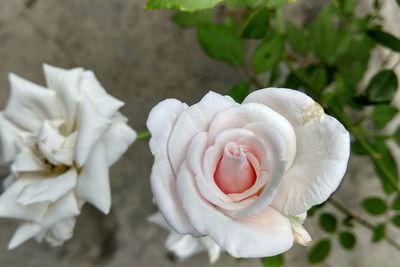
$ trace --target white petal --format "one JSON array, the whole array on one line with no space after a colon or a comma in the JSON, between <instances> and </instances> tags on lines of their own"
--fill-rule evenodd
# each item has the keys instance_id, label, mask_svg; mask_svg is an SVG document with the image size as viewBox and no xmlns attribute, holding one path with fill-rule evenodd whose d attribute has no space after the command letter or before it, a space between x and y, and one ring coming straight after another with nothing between
<instances>
[{"instance_id":1,"label":"white petal","mask_svg":"<svg viewBox=\"0 0 400 267\"><path fill-rule=\"evenodd\" d=\"M76 116L80 94L79 87L81 76L83 73L83 68L78 68L67 70L44 64L43 67L45 75L46 82L48 87L56 91L62 102L65 109L66 119L66 128L67 132L70 132L76 121Z\"/></svg>"},{"instance_id":2,"label":"white petal","mask_svg":"<svg viewBox=\"0 0 400 267\"><path fill-rule=\"evenodd\" d=\"M156 212L147 218L148 221L161 227L169 231L173 231L173 230L164 218L160 212Z\"/></svg>"},{"instance_id":3,"label":"white petal","mask_svg":"<svg viewBox=\"0 0 400 267\"><path fill-rule=\"evenodd\" d=\"M210 263L215 263L219 258L221 254L222 250L222 248L215 242L210 238L206 236L207 237L200 237L201 241L206 248L206 249L208 252Z\"/></svg>"},{"instance_id":4,"label":"white petal","mask_svg":"<svg viewBox=\"0 0 400 267\"><path fill-rule=\"evenodd\" d=\"M114 121L108 130L104 133L103 138L106 147L108 163L109 166L113 165L126 151L136 138L137 135L135 131L126 124L124 120L119 119Z\"/></svg>"},{"instance_id":5,"label":"white petal","mask_svg":"<svg viewBox=\"0 0 400 267\"><path fill-rule=\"evenodd\" d=\"M3 112L0 112L0 163L7 163L13 160L19 151L19 137L21 133L22 135L22 130L17 127L6 118L5 117Z\"/></svg>"},{"instance_id":6,"label":"white petal","mask_svg":"<svg viewBox=\"0 0 400 267\"><path fill-rule=\"evenodd\" d=\"M47 231L44 237L44 238L50 245L55 246L59 246L63 244L66 240L70 239L73 235L73 231L75 226L76 220L74 217L69 217L56 224Z\"/></svg>"},{"instance_id":7,"label":"white petal","mask_svg":"<svg viewBox=\"0 0 400 267\"><path fill-rule=\"evenodd\" d=\"M297 149L296 157L292 166L287 172L273 203L274 207L286 214L291 215L295 215L306 211L313 206L324 202L337 188L346 170L348 160L350 153L350 141L349 134L345 128L334 118L325 114L322 108L308 96L300 92L288 89L280 89L270 88L257 91L251 94L246 98L245 102L255 102L265 104L281 114L290 121L296 133Z\"/></svg>"},{"instance_id":8,"label":"white petal","mask_svg":"<svg viewBox=\"0 0 400 267\"><path fill-rule=\"evenodd\" d=\"M8 245L8 249L11 250L17 247L40 232L42 228L38 224L32 223L25 223L21 225L20 225L14 234Z\"/></svg>"},{"instance_id":9,"label":"white petal","mask_svg":"<svg viewBox=\"0 0 400 267\"><path fill-rule=\"evenodd\" d=\"M223 96L213 92L210 92L204 96L200 102L188 108L180 114L173 128L168 145L168 151L170 162L175 173L177 173L182 162L184 161L190 142L196 134L203 131L207 131L213 118L220 112L234 106L238 105L232 98Z\"/></svg>"},{"instance_id":10,"label":"white petal","mask_svg":"<svg viewBox=\"0 0 400 267\"><path fill-rule=\"evenodd\" d=\"M40 180L40 177L36 177L24 175L11 185L0 197L0 217L7 218L12 218L33 221L37 222L41 221L47 210L49 205L48 203L41 203L29 205L25 206L18 203L17 200L22 190L27 186Z\"/></svg>"},{"instance_id":11,"label":"white petal","mask_svg":"<svg viewBox=\"0 0 400 267\"><path fill-rule=\"evenodd\" d=\"M273 209L269 207L262 212L255 216L239 219L233 219L223 214L201 197L195 185L193 175L190 171L187 164L183 163L178 178L178 191L183 207L187 214L193 226L203 235L207 235L234 257L266 257L276 255L284 252L292 246L293 242L293 238L291 226L289 219Z\"/></svg>"},{"instance_id":12,"label":"white petal","mask_svg":"<svg viewBox=\"0 0 400 267\"><path fill-rule=\"evenodd\" d=\"M5 110L4 111L4 115L22 129L35 133L39 128L44 120L48 119L50 120L63 119L63 111L55 91L45 88L19 77L14 74L10 74L9 78L11 86L11 93Z\"/></svg>"},{"instance_id":13,"label":"white petal","mask_svg":"<svg viewBox=\"0 0 400 267\"><path fill-rule=\"evenodd\" d=\"M171 166L169 162L167 149L169 137L172 129L178 116L187 106L175 99L168 99L161 102L154 107L150 113L147 122L147 126L152 136L149 143L151 151L155 157L155 160L152 168L151 177L151 185L157 205L170 225L178 232L184 234L196 232L188 221L187 217L184 213L177 197L176 178Z\"/></svg>"},{"instance_id":14,"label":"white petal","mask_svg":"<svg viewBox=\"0 0 400 267\"><path fill-rule=\"evenodd\" d=\"M50 162L55 165L61 165L59 161L55 157L55 155L62 146L65 141L65 137L60 133L58 127L60 126L56 123L45 120L42 125L39 131L38 136L38 147L43 156Z\"/></svg>"},{"instance_id":15,"label":"white petal","mask_svg":"<svg viewBox=\"0 0 400 267\"><path fill-rule=\"evenodd\" d=\"M104 143L101 139L95 144L93 150L83 168L78 178L78 184L77 182L76 192L79 197L85 200L93 205L101 211L106 214L108 214L111 206L111 197L109 177L109 173L107 161L107 154Z\"/></svg>"},{"instance_id":16,"label":"white petal","mask_svg":"<svg viewBox=\"0 0 400 267\"><path fill-rule=\"evenodd\" d=\"M20 173L27 172L31 172L46 171L48 170L48 166L46 166L42 160L38 158L38 157L31 149L27 148L23 148L21 152L17 155L11 166L11 169L13 173L19 175Z\"/></svg>"},{"instance_id":17,"label":"white petal","mask_svg":"<svg viewBox=\"0 0 400 267\"><path fill-rule=\"evenodd\" d=\"M52 203L58 200L70 190L75 187L77 180L77 173L75 169L71 168L66 172L58 176L52 177L35 182L28 185L23 188L18 197L17 202L22 205L30 205L35 203L50 202Z\"/></svg>"},{"instance_id":18,"label":"white petal","mask_svg":"<svg viewBox=\"0 0 400 267\"><path fill-rule=\"evenodd\" d=\"M166 247L168 251L173 253L175 256L179 258L179 260L183 260L202 252L206 249L198 239L193 237L190 235L181 235L175 232L171 232L166 241Z\"/></svg>"}]
</instances>

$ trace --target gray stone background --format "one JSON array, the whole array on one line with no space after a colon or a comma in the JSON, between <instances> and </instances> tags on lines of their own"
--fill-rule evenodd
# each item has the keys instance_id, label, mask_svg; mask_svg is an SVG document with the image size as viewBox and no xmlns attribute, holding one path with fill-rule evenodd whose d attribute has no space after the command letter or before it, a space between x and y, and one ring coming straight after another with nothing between
<instances>
[{"instance_id":1,"label":"gray stone background","mask_svg":"<svg viewBox=\"0 0 400 267\"><path fill-rule=\"evenodd\" d=\"M198 46L193 31L180 29L170 22L170 12L144 11L145 0L0 0L0 107L4 106L8 93L7 73L14 72L40 84L44 83L41 66L43 62L66 68L80 66L93 70L106 89L113 95L127 103L122 111L130 120L130 124L138 131L145 130L146 117L152 106L164 98L174 97L191 104L196 102L209 90L225 93L242 75L228 65L208 59ZM89 205L85 206L76 226L74 238L60 248L53 248L31 241L12 251L7 251L6 246L17 224L9 220L0 219L0 267L56 267L72 266L81 267L96 266L117 267L140 266L209 266L207 255L200 255L180 264L167 259L163 244L167 233L156 226L148 224L145 218L155 211L148 182L152 159L146 142L141 141L134 144L120 161L111 170L113 198L112 213L108 216L103 215ZM336 243L328 261L320 266L329 267L376 267L400 267L400 253L385 243L371 244L369 231L357 225L356 230L358 237L357 248L351 253L345 252ZM359 203L364 195L381 193L369 162L361 158L352 158L349 170L335 198L362 216L367 216L359 209ZM286 254L286 266L307 266L307 248L296 246ZM214 266L261 266L257 260L236 260L225 254ZM307 220L306 226L315 239L326 235L318 228L315 218ZM291 12L297 16L307 15L317 1L293 8ZM393 238L400 242L399 231L388 229ZM0 173L3 178L8 170L2 167Z\"/></svg>"}]
</instances>

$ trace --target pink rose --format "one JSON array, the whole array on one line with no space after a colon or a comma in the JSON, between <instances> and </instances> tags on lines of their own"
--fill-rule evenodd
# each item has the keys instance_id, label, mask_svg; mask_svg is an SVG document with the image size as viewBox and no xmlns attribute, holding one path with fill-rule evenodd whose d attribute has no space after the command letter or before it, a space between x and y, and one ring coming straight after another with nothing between
<instances>
[{"instance_id":1,"label":"pink rose","mask_svg":"<svg viewBox=\"0 0 400 267\"><path fill-rule=\"evenodd\" d=\"M155 106L148 117L147 125L152 135L150 142L150 149L155 158L151 176L151 184L156 203L169 225L180 234L189 234L195 237L208 236L231 255L237 257L266 257L282 253L289 249L295 240L303 245L311 240L302 225L305 218L305 212L313 206L323 202L336 190L345 172L350 152L349 132L334 118L325 114L321 106L303 93L288 89L267 88L251 93L240 105L231 98L210 91L199 103L189 106L175 99L168 99Z\"/></svg>"}]
</instances>

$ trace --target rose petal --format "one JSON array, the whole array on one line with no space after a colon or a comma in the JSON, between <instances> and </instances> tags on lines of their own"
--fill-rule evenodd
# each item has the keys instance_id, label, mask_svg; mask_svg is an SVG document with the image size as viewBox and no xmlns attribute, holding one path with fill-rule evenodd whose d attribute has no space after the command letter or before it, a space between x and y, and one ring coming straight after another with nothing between
<instances>
[{"instance_id":1,"label":"rose petal","mask_svg":"<svg viewBox=\"0 0 400 267\"><path fill-rule=\"evenodd\" d=\"M216 209L201 197L195 185L195 181L186 161L181 168L178 177L178 192L184 209L188 215L191 223L200 233L210 237L229 253L235 257L266 257L276 255L286 251L293 245L293 236L289 219L273 209L269 207L256 216L233 220Z\"/></svg>"},{"instance_id":2,"label":"rose petal","mask_svg":"<svg viewBox=\"0 0 400 267\"><path fill-rule=\"evenodd\" d=\"M78 178L78 182L76 188L76 192L79 197L85 200L93 205L101 211L106 214L108 214L111 206L111 197L109 177L109 173L107 161L107 154L104 142L101 138L94 146L93 150L90 156L87 160Z\"/></svg>"},{"instance_id":3,"label":"rose petal","mask_svg":"<svg viewBox=\"0 0 400 267\"><path fill-rule=\"evenodd\" d=\"M48 202L54 203L58 200L70 190L74 188L76 184L77 180L77 173L75 169L71 168L66 172L58 176L52 177L35 182L28 185L23 188L19 194L17 202L22 205L29 205L37 203Z\"/></svg>"},{"instance_id":4,"label":"rose petal","mask_svg":"<svg viewBox=\"0 0 400 267\"><path fill-rule=\"evenodd\" d=\"M59 100L55 92L46 88L33 83L14 74L10 74L9 78L11 86L11 93L6 107L4 111L4 115L22 129L34 133L38 130L44 120L48 119L51 120L63 119L63 111Z\"/></svg>"},{"instance_id":5,"label":"rose petal","mask_svg":"<svg viewBox=\"0 0 400 267\"><path fill-rule=\"evenodd\" d=\"M108 128L109 128L118 109L123 106L124 103L107 94L97 80L92 72L85 71L82 78L80 85L82 89L82 99L79 108L80 108L78 116L78 132L75 150L75 157L77 164L81 167L85 163L89 156L94 145Z\"/></svg>"},{"instance_id":6,"label":"rose petal","mask_svg":"<svg viewBox=\"0 0 400 267\"><path fill-rule=\"evenodd\" d=\"M261 103L268 106L286 117L292 125L296 133L297 149L296 157L292 166L287 172L274 201L273 206L285 214L292 215L303 213L313 206L324 202L337 188L346 170L348 160L350 152L350 143L349 134L343 126L334 118L325 114L322 108L308 96L300 92L288 89L267 88L267 89L259 90L249 95L244 102Z\"/></svg>"},{"instance_id":7,"label":"rose petal","mask_svg":"<svg viewBox=\"0 0 400 267\"><path fill-rule=\"evenodd\" d=\"M39 233L42 229L39 224L31 223L26 223L22 224L18 227L8 245L8 249L11 250L17 247L34 236Z\"/></svg>"},{"instance_id":8,"label":"rose petal","mask_svg":"<svg viewBox=\"0 0 400 267\"><path fill-rule=\"evenodd\" d=\"M122 118L114 120L109 129L104 133L103 138L106 147L108 163L109 166L113 165L126 151L136 138L137 135L135 131L126 124L125 120L124 121Z\"/></svg>"},{"instance_id":9,"label":"rose petal","mask_svg":"<svg viewBox=\"0 0 400 267\"><path fill-rule=\"evenodd\" d=\"M149 143L151 151L155 157L155 161L151 173L151 185L156 204L162 212L166 220L177 232L185 234L190 233L195 234L196 232L190 224L187 217L183 211L178 199L177 200L176 178L169 161L167 150L168 141L172 129L178 116L178 115L188 106L174 99L168 99L161 102L152 109L147 120L147 126L152 136Z\"/></svg>"},{"instance_id":10,"label":"rose petal","mask_svg":"<svg viewBox=\"0 0 400 267\"><path fill-rule=\"evenodd\" d=\"M73 235L73 231L75 226L76 220L74 217L69 217L59 222L46 231L46 233L43 237L47 242L53 246L59 246L63 244L66 240L70 239Z\"/></svg>"},{"instance_id":11,"label":"rose petal","mask_svg":"<svg viewBox=\"0 0 400 267\"><path fill-rule=\"evenodd\" d=\"M11 171L17 176L24 172L32 172L47 171L49 167L45 165L42 160L38 158L38 157L31 149L27 148L24 147L20 153L16 156L11 166Z\"/></svg>"},{"instance_id":12,"label":"rose petal","mask_svg":"<svg viewBox=\"0 0 400 267\"><path fill-rule=\"evenodd\" d=\"M83 72L83 68L77 68L69 70L64 69L55 67L44 63L43 67L46 81L48 87L56 91L65 109L66 125L66 132L70 132L74 126L76 122L76 116L80 94L79 90L79 86Z\"/></svg>"},{"instance_id":13,"label":"rose petal","mask_svg":"<svg viewBox=\"0 0 400 267\"><path fill-rule=\"evenodd\" d=\"M170 162L175 173L177 173L181 164L185 158L190 142L197 133L207 130L215 115L221 111L234 106L238 105L232 98L220 95L214 92L210 92L204 96L200 102L188 108L180 114L171 133L168 145L168 151Z\"/></svg>"},{"instance_id":14,"label":"rose petal","mask_svg":"<svg viewBox=\"0 0 400 267\"><path fill-rule=\"evenodd\" d=\"M0 112L0 163L7 163L14 160L15 156L19 153L19 142L20 144L19 136L24 132L17 127L6 118L5 117L3 112Z\"/></svg>"},{"instance_id":15,"label":"rose petal","mask_svg":"<svg viewBox=\"0 0 400 267\"><path fill-rule=\"evenodd\" d=\"M7 218L12 218L31 221L38 222L42 220L48 208L49 204L47 203L41 203L25 206L18 203L17 200L22 190L27 186L33 183L40 181L41 177L24 175L13 183L0 197L0 217Z\"/></svg>"}]
</instances>

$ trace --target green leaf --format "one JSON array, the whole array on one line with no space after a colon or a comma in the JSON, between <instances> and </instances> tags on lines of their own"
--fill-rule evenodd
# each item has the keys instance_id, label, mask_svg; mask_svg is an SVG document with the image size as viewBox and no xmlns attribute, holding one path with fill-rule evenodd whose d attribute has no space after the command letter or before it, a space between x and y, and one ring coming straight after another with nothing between
<instances>
[{"instance_id":1,"label":"green leaf","mask_svg":"<svg viewBox=\"0 0 400 267\"><path fill-rule=\"evenodd\" d=\"M242 35L244 38L257 39L263 38L268 29L269 16L268 11L264 8L257 10L251 14L245 23Z\"/></svg>"},{"instance_id":2,"label":"green leaf","mask_svg":"<svg viewBox=\"0 0 400 267\"><path fill-rule=\"evenodd\" d=\"M377 29L371 29L367 31L368 36L376 42L388 48L394 50L392 51L400 52L400 40L391 34L381 30Z\"/></svg>"},{"instance_id":3,"label":"green leaf","mask_svg":"<svg viewBox=\"0 0 400 267\"><path fill-rule=\"evenodd\" d=\"M335 217L332 214L328 213L323 213L320 215L319 222L321 228L327 232L332 233L336 231L337 225L337 221Z\"/></svg>"},{"instance_id":4,"label":"green leaf","mask_svg":"<svg viewBox=\"0 0 400 267\"><path fill-rule=\"evenodd\" d=\"M367 155L368 153L358 140L357 141L356 139L351 142L351 149L352 153L354 153L356 155Z\"/></svg>"},{"instance_id":5,"label":"green leaf","mask_svg":"<svg viewBox=\"0 0 400 267\"><path fill-rule=\"evenodd\" d=\"M386 225L384 224L380 224L376 226L373 231L373 235L371 241L375 243L380 241L381 240L382 240L385 235L386 229Z\"/></svg>"},{"instance_id":6,"label":"green leaf","mask_svg":"<svg viewBox=\"0 0 400 267\"><path fill-rule=\"evenodd\" d=\"M396 74L391 70L382 70L373 76L367 88L366 92L369 99L374 102L387 102L387 103L391 102L393 98L398 86L398 82Z\"/></svg>"},{"instance_id":7,"label":"green leaf","mask_svg":"<svg viewBox=\"0 0 400 267\"><path fill-rule=\"evenodd\" d=\"M365 211L372 215L380 215L384 214L387 210L387 205L383 199L376 197L370 197L365 199L364 199L361 204Z\"/></svg>"},{"instance_id":8,"label":"green leaf","mask_svg":"<svg viewBox=\"0 0 400 267\"><path fill-rule=\"evenodd\" d=\"M341 0L340 2L340 6L344 13L352 13L357 5L357 0Z\"/></svg>"},{"instance_id":9,"label":"green leaf","mask_svg":"<svg viewBox=\"0 0 400 267\"><path fill-rule=\"evenodd\" d=\"M284 265L284 258L283 254L281 254L271 257L266 257L261 259L261 261L264 267L283 267Z\"/></svg>"},{"instance_id":10,"label":"green leaf","mask_svg":"<svg viewBox=\"0 0 400 267\"><path fill-rule=\"evenodd\" d=\"M195 11L207 9L212 8L216 5L223 1L224 0L148 0L146 7L146 9L154 10L155 9L175 9L183 11Z\"/></svg>"},{"instance_id":11,"label":"green leaf","mask_svg":"<svg viewBox=\"0 0 400 267\"><path fill-rule=\"evenodd\" d=\"M391 218L391 221L395 226L400 227L400 216L399 214L394 216Z\"/></svg>"},{"instance_id":12,"label":"green leaf","mask_svg":"<svg viewBox=\"0 0 400 267\"><path fill-rule=\"evenodd\" d=\"M400 7L400 0L396 0L397 5Z\"/></svg>"},{"instance_id":13,"label":"green leaf","mask_svg":"<svg viewBox=\"0 0 400 267\"><path fill-rule=\"evenodd\" d=\"M207 55L215 59L224 61L233 65L234 66L239 66L243 65L244 61L244 47L242 41L240 37L233 28L225 25L210 25L199 26L197 34L198 40L201 46Z\"/></svg>"},{"instance_id":14,"label":"green leaf","mask_svg":"<svg viewBox=\"0 0 400 267\"><path fill-rule=\"evenodd\" d=\"M375 138L374 143L370 143L373 147L376 153L372 158L376 173L377 173L380 179L383 189L385 193L389 194L395 191L393 184L398 184L399 177L398 176L398 169L397 164L391 152L387 146L385 139L379 138Z\"/></svg>"},{"instance_id":15,"label":"green leaf","mask_svg":"<svg viewBox=\"0 0 400 267\"><path fill-rule=\"evenodd\" d=\"M393 137L399 147L400 145L400 127L398 127L395 132L394 131Z\"/></svg>"},{"instance_id":16,"label":"green leaf","mask_svg":"<svg viewBox=\"0 0 400 267\"><path fill-rule=\"evenodd\" d=\"M274 35L276 36L266 38L261 42L257 45L252 56L252 67L254 72L258 74L270 69L276 67L279 62L282 55L284 45L284 41L283 37L279 35Z\"/></svg>"},{"instance_id":17,"label":"green leaf","mask_svg":"<svg viewBox=\"0 0 400 267\"><path fill-rule=\"evenodd\" d=\"M290 2L290 0L225 0L224 2L227 6L235 8L246 7L253 7L251 8L264 7L273 8L280 7L284 5L288 2Z\"/></svg>"},{"instance_id":18,"label":"green leaf","mask_svg":"<svg viewBox=\"0 0 400 267\"><path fill-rule=\"evenodd\" d=\"M288 41L290 45L293 50L301 55L307 55L309 47L309 42L307 38L305 30L301 30L296 27L295 25L290 22L289 21L286 25L286 36Z\"/></svg>"},{"instance_id":19,"label":"green leaf","mask_svg":"<svg viewBox=\"0 0 400 267\"><path fill-rule=\"evenodd\" d=\"M210 9L205 11L189 12L182 12L178 11L172 16L172 20L179 26L184 28L193 27L197 27L197 26L211 23L213 20L213 13Z\"/></svg>"},{"instance_id":20,"label":"green leaf","mask_svg":"<svg viewBox=\"0 0 400 267\"><path fill-rule=\"evenodd\" d=\"M343 248L348 249L353 249L356 243L356 238L353 233L346 231L339 233L339 241Z\"/></svg>"},{"instance_id":21,"label":"green leaf","mask_svg":"<svg viewBox=\"0 0 400 267\"><path fill-rule=\"evenodd\" d=\"M313 264L316 264L321 262L325 260L328 256L330 252L331 248L331 241L328 239L323 239L319 241L311 248L311 249L308 256L308 261Z\"/></svg>"},{"instance_id":22,"label":"green leaf","mask_svg":"<svg viewBox=\"0 0 400 267\"><path fill-rule=\"evenodd\" d=\"M394 211L395 210L399 211L400 209L400 195L397 195L393 201L391 207Z\"/></svg>"},{"instance_id":23,"label":"green leaf","mask_svg":"<svg viewBox=\"0 0 400 267\"><path fill-rule=\"evenodd\" d=\"M383 128L388 122L392 120L397 113L398 111L396 108L389 105L376 105L373 110L371 117L374 124L377 128Z\"/></svg>"},{"instance_id":24,"label":"green leaf","mask_svg":"<svg viewBox=\"0 0 400 267\"><path fill-rule=\"evenodd\" d=\"M244 99L245 99L249 92L251 84L250 81L245 80L237 83L229 90L227 94L233 98L236 102L241 103L242 103Z\"/></svg>"}]
</instances>

